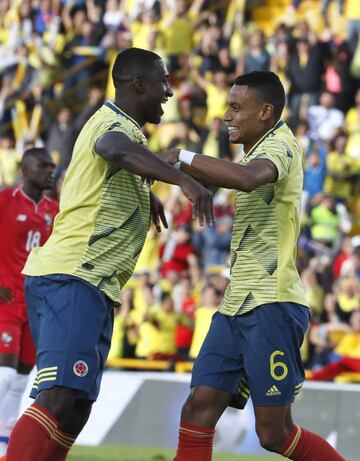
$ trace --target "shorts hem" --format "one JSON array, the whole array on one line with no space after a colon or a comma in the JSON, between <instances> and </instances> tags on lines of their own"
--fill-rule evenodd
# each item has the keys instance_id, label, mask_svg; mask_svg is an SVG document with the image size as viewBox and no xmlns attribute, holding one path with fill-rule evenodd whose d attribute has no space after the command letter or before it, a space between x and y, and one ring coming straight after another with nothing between
<instances>
[{"instance_id":1,"label":"shorts hem","mask_svg":"<svg viewBox=\"0 0 360 461\"><path fill-rule=\"evenodd\" d=\"M226 386L221 386L213 385L208 383L200 382L191 382L190 386L190 390L191 389L196 386L202 386L226 392L230 394L231 396L235 397L236 395L236 390L235 392L231 391L227 388L224 387Z\"/></svg>"},{"instance_id":2,"label":"shorts hem","mask_svg":"<svg viewBox=\"0 0 360 461\"><path fill-rule=\"evenodd\" d=\"M257 402L255 403L252 399L253 406L256 407L273 407L278 406L291 405L294 401L294 399L290 399L292 400L287 400L283 402L268 402L270 401L262 402Z\"/></svg>"}]
</instances>

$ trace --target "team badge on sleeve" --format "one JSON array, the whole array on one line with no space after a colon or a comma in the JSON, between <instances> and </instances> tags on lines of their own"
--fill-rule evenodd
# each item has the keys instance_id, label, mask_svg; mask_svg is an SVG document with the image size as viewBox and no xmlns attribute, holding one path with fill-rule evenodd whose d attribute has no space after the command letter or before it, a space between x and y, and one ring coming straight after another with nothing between
<instances>
[{"instance_id":1,"label":"team badge on sleeve","mask_svg":"<svg viewBox=\"0 0 360 461\"><path fill-rule=\"evenodd\" d=\"M83 377L87 375L88 373L88 367L87 363L81 360L79 360L75 362L73 366L73 371L76 376Z\"/></svg>"}]
</instances>

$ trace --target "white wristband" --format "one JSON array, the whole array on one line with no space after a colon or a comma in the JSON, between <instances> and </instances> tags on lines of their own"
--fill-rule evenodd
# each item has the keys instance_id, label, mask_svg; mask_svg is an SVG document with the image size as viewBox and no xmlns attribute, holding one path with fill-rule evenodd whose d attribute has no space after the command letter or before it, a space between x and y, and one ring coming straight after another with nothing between
<instances>
[{"instance_id":1,"label":"white wristband","mask_svg":"<svg viewBox=\"0 0 360 461\"><path fill-rule=\"evenodd\" d=\"M187 150L181 149L178 157L179 161L180 161L190 166L191 166L194 156L198 154L195 153Z\"/></svg>"}]
</instances>

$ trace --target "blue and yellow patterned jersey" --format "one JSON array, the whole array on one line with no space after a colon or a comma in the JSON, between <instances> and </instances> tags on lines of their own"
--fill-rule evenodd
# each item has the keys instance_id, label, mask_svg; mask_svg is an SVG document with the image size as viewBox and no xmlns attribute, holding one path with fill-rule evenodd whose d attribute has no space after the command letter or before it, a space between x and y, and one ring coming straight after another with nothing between
<instances>
[{"instance_id":1,"label":"blue and yellow patterned jersey","mask_svg":"<svg viewBox=\"0 0 360 461\"><path fill-rule=\"evenodd\" d=\"M295 264L297 241L299 233L299 219L303 177L301 161L301 149L294 136L286 124L280 121L274 128L267 132L240 162L243 166L254 159L268 159L274 163L278 171L277 182L264 185L249 193L239 191L236 195L235 214L231 247L231 278L220 307L220 312L226 315L244 314L262 304L278 302L292 302L306 305L304 290Z\"/></svg>"},{"instance_id":2,"label":"blue and yellow patterned jersey","mask_svg":"<svg viewBox=\"0 0 360 461\"><path fill-rule=\"evenodd\" d=\"M44 246L33 249L22 272L27 275L69 274L79 277L93 284L115 301L119 302L121 289L132 274L138 257L141 251L149 228L150 212L149 187L141 184L141 178L105 160L96 153L95 146L97 139L106 132L116 131L124 133L134 142L146 145L146 139L137 123L112 103L106 102L88 121L81 131L74 147L73 156L64 180L60 202L60 211L55 220L53 232Z\"/></svg>"}]
</instances>

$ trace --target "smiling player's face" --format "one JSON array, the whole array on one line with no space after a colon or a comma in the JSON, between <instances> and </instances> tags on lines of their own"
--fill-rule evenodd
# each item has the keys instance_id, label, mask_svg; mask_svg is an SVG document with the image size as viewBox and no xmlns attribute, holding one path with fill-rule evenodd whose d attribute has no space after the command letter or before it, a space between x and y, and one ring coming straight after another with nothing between
<instances>
[{"instance_id":1,"label":"smiling player's face","mask_svg":"<svg viewBox=\"0 0 360 461\"><path fill-rule=\"evenodd\" d=\"M166 103L169 97L173 97L173 93L169 85L168 80L169 73L164 63L159 59L154 62L154 64L147 74L145 82L144 107L145 121L151 123L158 124L164 112L162 108L162 104Z\"/></svg>"},{"instance_id":2,"label":"smiling player's face","mask_svg":"<svg viewBox=\"0 0 360 461\"><path fill-rule=\"evenodd\" d=\"M260 101L255 92L249 89L247 85L234 85L230 91L228 102L228 109L224 116L224 121L228 124L229 139L231 143L241 143L246 145L254 139L263 128L263 125L261 115L262 115L263 103Z\"/></svg>"}]
</instances>

